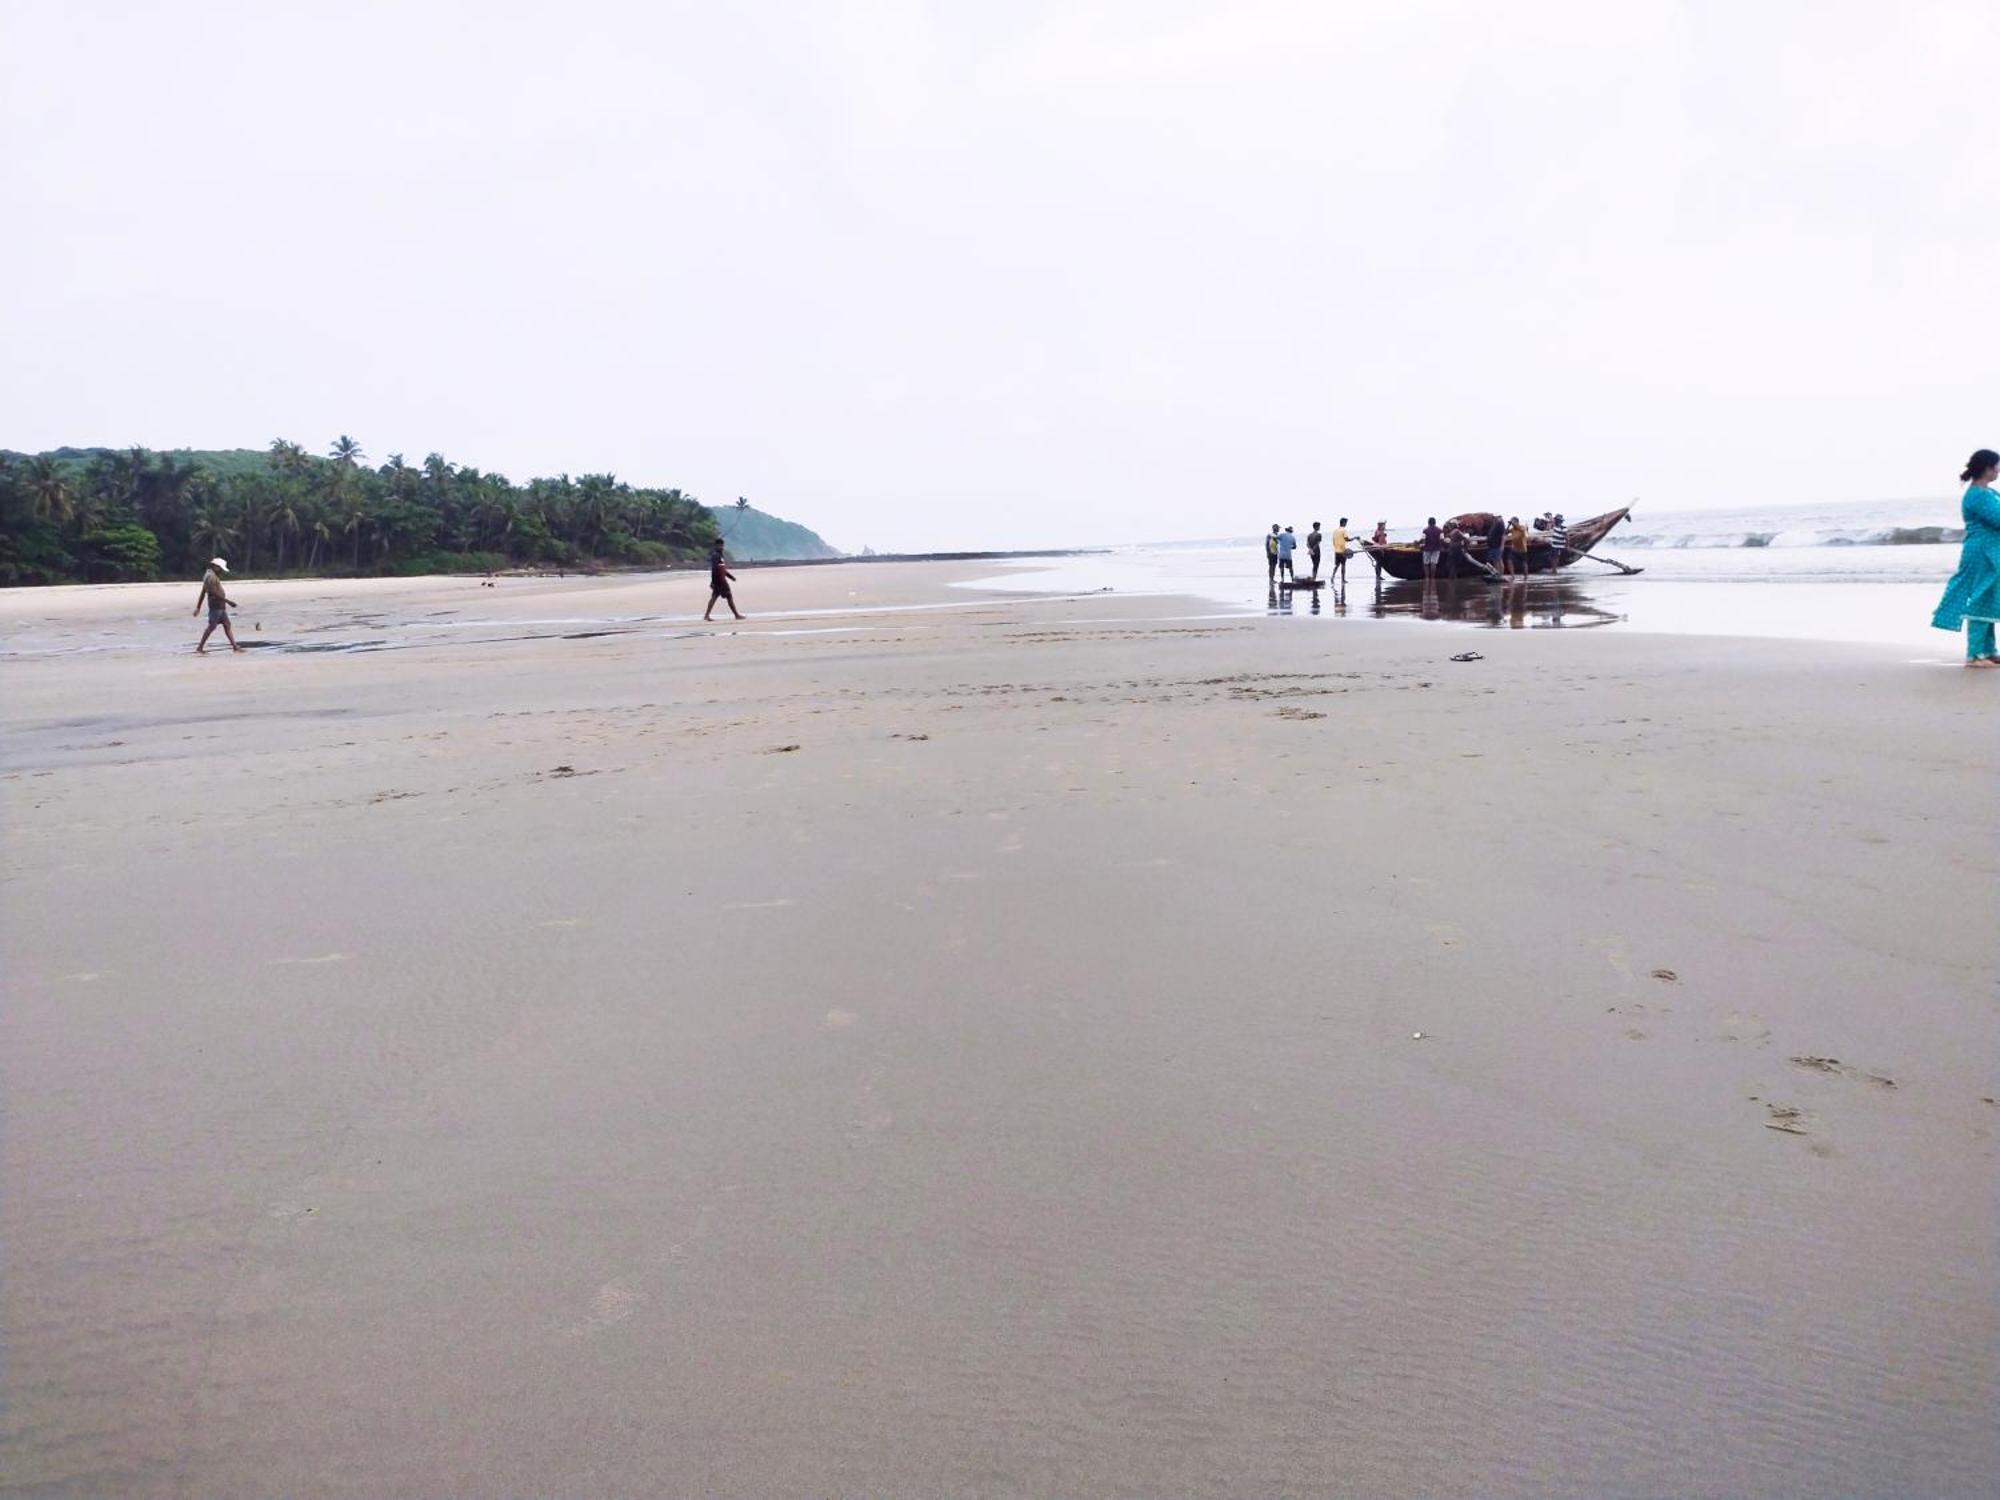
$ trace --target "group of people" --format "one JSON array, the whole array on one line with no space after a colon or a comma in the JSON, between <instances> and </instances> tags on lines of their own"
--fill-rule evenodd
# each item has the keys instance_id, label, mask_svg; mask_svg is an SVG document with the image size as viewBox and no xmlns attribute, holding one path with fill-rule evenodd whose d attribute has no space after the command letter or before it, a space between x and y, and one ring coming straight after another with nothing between
<instances>
[{"instance_id":1,"label":"group of people","mask_svg":"<svg viewBox=\"0 0 2000 1500\"><path fill-rule=\"evenodd\" d=\"M1310 566L1309 578L1316 583L1319 578L1323 548L1330 540L1332 563L1329 581L1345 582L1347 562L1354 549L1348 528L1348 518L1342 516L1329 538L1317 520L1303 540ZM1292 527L1273 523L1265 544L1269 582L1275 587L1283 580L1290 583L1296 580L1294 556L1300 541ZM1379 522L1370 542L1381 543L1387 540L1386 523Z\"/></svg>"},{"instance_id":2,"label":"group of people","mask_svg":"<svg viewBox=\"0 0 2000 1500\"><path fill-rule=\"evenodd\" d=\"M1528 527L1517 515L1503 520L1495 513L1479 531L1449 519L1441 526L1435 516L1428 518L1419 543L1425 579L1435 579L1447 553L1482 563L1501 578L1527 577L1532 549L1539 541L1549 548L1548 571L1554 572L1569 558L1568 532L1563 514L1546 511ZM1295 582L1300 576L1319 581L1323 548L1330 540L1332 563L1329 582L1345 582L1347 560L1358 547L1350 536L1348 518L1342 517L1329 537L1316 520L1303 540L1295 535L1294 528L1274 522L1264 541L1269 581L1274 588ZM1378 521L1373 533L1359 547L1388 545L1389 539L1386 521ZM1294 559L1302 542L1309 562L1309 573L1297 575Z\"/></svg>"},{"instance_id":3,"label":"group of people","mask_svg":"<svg viewBox=\"0 0 2000 1500\"><path fill-rule=\"evenodd\" d=\"M1426 580L1434 580L1447 551L1469 559L1477 555L1491 571L1504 579L1528 576L1531 549L1537 539L1549 546L1548 572L1556 572L1568 558L1568 534L1563 514L1545 511L1533 524L1533 536L1517 515L1503 521L1496 512L1488 517L1482 534L1460 525L1456 520L1447 521L1441 529L1435 516L1428 519L1421 538L1421 556Z\"/></svg>"},{"instance_id":4,"label":"group of people","mask_svg":"<svg viewBox=\"0 0 2000 1500\"><path fill-rule=\"evenodd\" d=\"M1996 623L2000 623L2000 494L1993 487L2000 478L2000 453L1982 448L1972 455L1960 478L1969 485L1961 506L1966 528L1960 568L1949 583L1932 620L1940 629L1967 629L1967 665L2000 668L2000 648L1996 648ZM1531 550L1537 540L1547 543L1551 573L1568 560L1568 535L1563 514L1546 512L1528 527L1517 517L1489 516L1482 534L1453 521L1426 520L1420 544L1425 579L1434 580L1448 550L1470 559L1481 553L1486 566L1504 578L1527 577ZM195 652L205 655L212 632L221 628L233 652L241 650L227 611L236 606L226 589L227 561L218 555L204 573L194 613L209 615ZM1356 548L1343 516L1329 536L1316 520L1303 540L1313 583L1319 580L1323 550L1330 544L1332 566L1329 581L1344 583L1348 559ZM1294 556L1300 543L1291 527L1274 522L1264 544L1272 589L1295 581ZM733 596L734 573L728 568L723 543L718 537L709 550L710 596L703 620L710 621L716 603L726 603L735 618L742 619ZM1364 545L1387 545L1387 523L1380 521Z\"/></svg>"}]
</instances>

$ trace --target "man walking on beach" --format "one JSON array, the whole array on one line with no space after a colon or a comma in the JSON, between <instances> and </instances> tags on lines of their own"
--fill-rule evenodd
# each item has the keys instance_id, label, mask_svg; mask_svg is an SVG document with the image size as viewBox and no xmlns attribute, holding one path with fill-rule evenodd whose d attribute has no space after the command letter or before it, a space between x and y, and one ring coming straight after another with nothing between
<instances>
[{"instance_id":1,"label":"man walking on beach","mask_svg":"<svg viewBox=\"0 0 2000 1500\"><path fill-rule=\"evenodd\" d=\"M206 604L208 619L197 646L195 654L205 654L207 641L218 626L222 628L233 652L241 652L243 648L236 641L228 614L229 609L235 607L235 601L227 597L221 575L228 574L228 565L222 557L214 557L203 577L194 614L199 614Z\"/></svg>"},{"instance_id":2,"label":"man walking on beach","mask_svg":"<svg viewBox=\"0 0 2000 1500\"><path fill-rule=\"evenodd\" d=\"M1332 569L1329 582L1336 581L1344 586L1345 580L1345 570L1350 548L1347 517L1341 517L1332 536Z\"/></svg>"},{"instance_id":3,"label":"man walking on beach","mask_svg":"<svg viewBox=\"0 0 2000 1500\"><path fill-rule=\"evenodd\" d=\"M1292 557L1296 547L1297 540L1291 527L1286 527L1277 537L1278 557L1277 565L1279 574L1286 580L1291 580L1294 576Z\"/></svg>"},{"instance_id":4,"label":"man walking on beach","mask_svg":"<svg viewBox=\"0 0 2000 1500\"><path fill-rule=\"evenodd\" d=\"M1305 540L1310 562L1310 576L1315 582L1318 578L1321 564L1322 531L1320 523L1315 521Z\"/></svg>"},{"instance_id":5,"label":"man walking on beach","mask_svg":"<svg viewBox=\"0 0 2000 1500\"><path fill-rule=\"evenodd\" d=\"M1434 516L1429 518L1422 534L1421 547L1421 560L1426 581L1435 581L1443 549L1443 535Z\"/></svg>"},{"instance_id":6,"label":"man walking on beach","mask_svg":"<svg viewBox=\"0 0 2000 1500\"><path fill-rule=\"evenodd\" d=\"M1265 539L1265 547L1267 562L1267 576L1270 583L1275 585L1278 570L1280 546L1279 540L1281 528L1279 524L1273 523L1269 534Z\"/></svg>"},{"instance_id":7,"label":"man walking on beach","mask_svg":"<svg viewBox=\"0 0 2000 1500\"><path fill-rule=\"evenodd\" d=\"M703 618L705 622L711 620L713 608L718 601L726 602L733 616L740 621L743 617L734 602L731 582L735 575L726 566L722 541L718 539L712 546L710 557L711 577L711 596Z\"/></svg>"}]
</instances>

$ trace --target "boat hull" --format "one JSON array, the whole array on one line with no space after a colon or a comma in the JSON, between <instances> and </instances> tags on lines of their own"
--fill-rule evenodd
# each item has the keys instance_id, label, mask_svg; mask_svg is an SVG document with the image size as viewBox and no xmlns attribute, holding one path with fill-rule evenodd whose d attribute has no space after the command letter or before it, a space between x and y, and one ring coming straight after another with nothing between
<instances>
[{"instance_id":1,"label":"boat hull","mask_svg":"<svg viewBox=\"0 0 2000 1500\"><path fill-rule=\"evenodd\" d=\"M1551 545L1532 534L1526 564L1530 573L1556 572L1592 550L1629 512L1628 506L1578 523L1568 529L1568 545L1559 558ZM1423 581L1424 575L1420 546L1415 543L1363 544L1363 549L1383 574L1404 581ZM1483 561L1484 546L1472 555L1447 549L1438 565L1439 578L1474 578L1497 580L1500 575Z\"/></svg>"}]
</instances>

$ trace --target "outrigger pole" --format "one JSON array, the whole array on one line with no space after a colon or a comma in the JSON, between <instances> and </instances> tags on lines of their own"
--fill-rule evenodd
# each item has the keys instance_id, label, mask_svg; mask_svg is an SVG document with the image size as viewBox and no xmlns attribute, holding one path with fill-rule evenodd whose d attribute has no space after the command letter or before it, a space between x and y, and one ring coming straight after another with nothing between
<instances>
[{"instance_id":1,"label":"outrigger pole","mask_svg":"<svg viewBox=\"0 0 2000 1500\"><path fill-rule=\"evenodd\" d=\"M1571 561L1586 560L1600 563L1613 568L1627 576L1633 576L1643 572L1644 568L1631 566L1610 558L1587 552L1577 554Z\"/></svg>"}]
</instances>

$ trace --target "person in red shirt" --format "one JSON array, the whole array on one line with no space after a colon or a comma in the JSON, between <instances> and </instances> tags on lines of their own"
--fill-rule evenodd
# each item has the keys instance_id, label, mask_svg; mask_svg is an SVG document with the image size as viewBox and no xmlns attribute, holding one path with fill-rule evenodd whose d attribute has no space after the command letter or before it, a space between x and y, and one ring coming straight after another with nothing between
<instances>
[{"instance_id":1,"label":"person in red shirt","mask_svg":"<svg viewBox=\"0 0 2000 1500\"><path fill-rule=\"evenodd\" d=\"M1444 548L1444 536L1434 516L1429 518L1423 531L1420 547L1422 564L1426 581L1434 581Z\"/></svg>"},{"instance_id":2,"label":"person in red shirt","mask_svg":"<svg viewBox=\"0 0 2000 1500\"><path fill-rule=\"evenodd\" d=\"M715 603L721 601L727 603L733 616L739 620L743 618L734 601L731 583L735 575L726 567L722 542L718 540L712 547L710 558L711 572L711 597L704 615L704 621L710 621Z\"/></svg>"}]
</instances>

